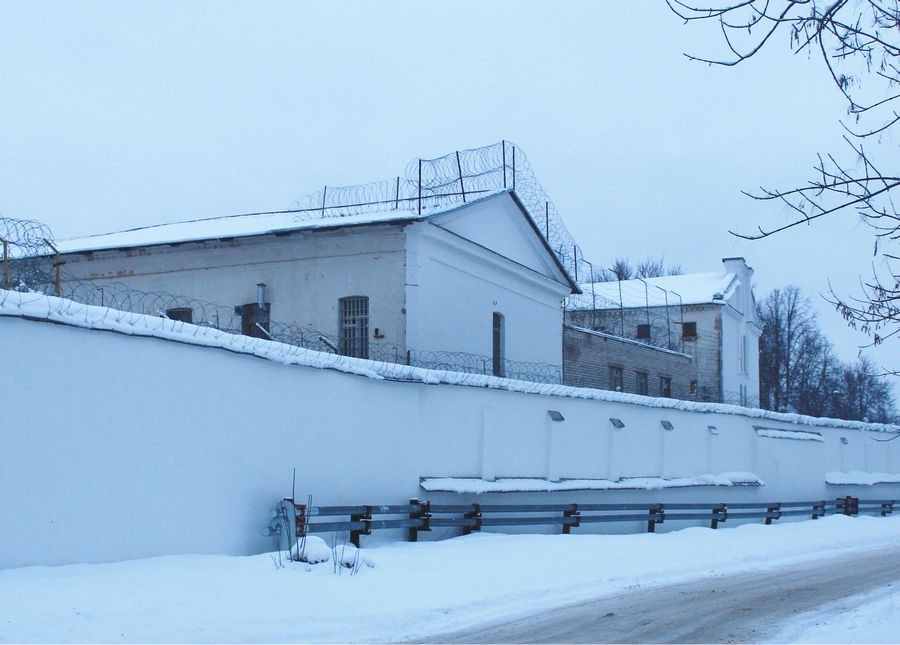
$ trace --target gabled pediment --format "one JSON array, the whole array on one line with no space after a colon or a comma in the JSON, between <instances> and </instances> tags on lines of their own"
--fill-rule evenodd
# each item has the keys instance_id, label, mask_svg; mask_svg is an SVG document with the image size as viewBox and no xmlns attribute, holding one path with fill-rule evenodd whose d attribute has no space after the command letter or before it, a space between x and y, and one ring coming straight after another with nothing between
<instances>
[{"instance_id":1,"label":"gabled pediment","mask_svg":"<svg viewBox=\"0 0 900 645\"><path fill-rule=\"evenodd\" d=\"M544 240L539 230L513 193L504 192L429 218L431 223L503 257L564 285L574 288L574 284Z\"/></svg>"}]
</instances>

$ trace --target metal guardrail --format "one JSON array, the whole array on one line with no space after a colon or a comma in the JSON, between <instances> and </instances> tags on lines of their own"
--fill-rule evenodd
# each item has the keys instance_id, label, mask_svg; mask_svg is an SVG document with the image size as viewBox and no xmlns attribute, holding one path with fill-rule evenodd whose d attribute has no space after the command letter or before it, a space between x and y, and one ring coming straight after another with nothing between
<instances>
[{"instance_id":1,"label":"metal guardrail","mask_svg":"<svg viewBox=\"0 0 900 645\"><path fill-rule=\"evenodd\" d=\"M703 502L598 504L437 504L412 498L407 505L312 506L298 502L292 498L285 498L275 512L275 518L267 530L269 535L276 535L293 524L295 538L299 539L311 533L326 533L349 532L349 541L359 548L361 536L371 534L373 530L406 529L408 541L417 542L419 532L441 527L462 528L464 535L488 527L559 525L564 535L584 524L624 522L647 522L647 532L655 532L657 525L673 521L709 521L711 529L728 520L764 519L766 526L783 517L808 516L814 520L829 514L857 515L873 513L885 516L892 513L895 500L862 500L853 496L833 500L774 502L707 503ZM349 521L311 521L316 518L349 516ZM404 516L400 518L384 519L375 516Z\"/></svg>"}]
</instances>

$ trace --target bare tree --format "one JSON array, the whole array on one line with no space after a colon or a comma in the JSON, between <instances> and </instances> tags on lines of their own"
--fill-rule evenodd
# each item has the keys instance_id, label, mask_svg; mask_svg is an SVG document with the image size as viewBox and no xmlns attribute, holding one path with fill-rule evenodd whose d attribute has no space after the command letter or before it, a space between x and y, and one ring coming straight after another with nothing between
<instances>
[{"instance_id":1,"label":"bare tree","mask_svg":"<svg viewBox=\"0 0 900 645\"><path fill-rule=\"evenodd\" d=\"M649 278L660 277L668 275L678 275L682 273L680 265L672 265L667 268L663 257L656 259L648 258L638 263L635 271L636 277L645 278Z\"/></svg>"},{"instance_id":2,"label":"bare tree","mask_svg":"<svg viewBox=\"0 0 900 645\"><path fill-rule=\"evenodd\" d=\"M636 278L651 278L669 275L680 275L682 271L680 265L670 265L667 269L664 257L656 259L648 258L633 265L628 258L617 258L610 268L602 270L596 278L601 282L607 282L619 280L628 280Z\"/></svg>"},{"instance_id":3,"label":"bare tree","mask_svg":"<svg viewBox=\"0 0 900 645\"><path fill-rule=\"evenodd\" d=\"M900 236L900 215L893 201L900 185L900 169L896 168L896 147L886 140L900 118L900 5L897 0L733 0L701 6L682 0L666 0L672 10L686 22L709 21L717 24L727 53L722 58L687 55L690 59L714 65L735 66L757 55L780 32L787 36L792 51L805 52L821 60L832 81L847 103L847 118L842 121L847 156L820 152L808 183L788 188L762 188L748 195L754 199L784 204L794 216L788 223L766 228L760 226L752 233L731 232L744 239L759 239L840 212L855 212L873 228L875 238L872 277L861 283L861 291L854 297L838 296L832 289L828 298L850 325L866 333L874 345L900 332L900 251L897 247Z\"/></svg>"},{"instance_id":4,"label":"bare tree","mask_svg":"<svg viewBox=\"0 0 900 645\"><path fill-rule=\"evenodd\" d=\"M759 316L763 328L760 340L760 406L768 409L847 419L892 422L896 417L895 405L890 388L871 363L865 357L854 364L844 364L836 358L832 346L821 332L809 302L795 285L772 291L759 305Z\"/></svg>"},{"instance_id":5,"label":"bare tree","mask_svg":"<svg viewBox=\"0 0 900 645\"><path fill-rule=\"evenodd\" d=\"M799 287L789 286L782 290L776 289L761 303L759 313L763 329L760 341L760 398L762 406L776 411L797 410L795 396L802 373L808 370L808 361L814 338L818 333L814 315L807 300L802 297Z\"/></svg>"}]
</instances>

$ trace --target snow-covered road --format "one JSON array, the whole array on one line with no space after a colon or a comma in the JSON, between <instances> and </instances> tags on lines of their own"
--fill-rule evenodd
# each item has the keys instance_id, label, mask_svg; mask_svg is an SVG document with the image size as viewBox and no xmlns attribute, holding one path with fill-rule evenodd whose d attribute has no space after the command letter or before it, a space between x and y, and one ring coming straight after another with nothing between
<instances>
[{"instance_id":1,"label":"snow-covered road","mask_svg":"<svg viewBox=\"0 0 900 645\"><path fill-rule=\"evenodd\" d=\"M316 564L288 562L278 568L276 556L179 555L103 564L85 564L0 570L0 643L71 642L356 642L423 641L477 626L557 613L562 607L620 597L638 590L669 589L674 585L724 584L734 576L746 576L747 584L806 566L810 576L853 568L877 550L900 553L900 517L848 517L835 515L812 521L785 522L766 527L761 523L714 530L700 527L651 534L621 535L473 535L442 540L377 545L371 538L362 552L375 566L361 566L356 575L327 561ZM719 605L695 595L681 598L681 619L718 621L747 605L732 605L732 592ZM643 621L665 608L665 603L647 594L644 600L625 602L636 605ZM789 583L768 596L769 604L794 595ZM889 566L883 561L868 570L881 577ZM824 596L807 600L806 609L831 600ZM839 592L849 595L863 591L863 582ZM820 578L820 587L835 586L834 578ZM770 584L760 582L759 593L768 593Z\"/></svg>"},{"instance_id":2,"label":"snow-covered road","mask_svg":"<svg viewBox=\"0 0 900 645\"><path fill-rule=\"evenodd\" d=\"M778 570L726 576L720 575L688 583L638 590L604 599L537 613L531 617L429 638L430 642L503 643L735 643L801 640L805 642L832 642L838 640L818 610L825 604L832 620L853 609L855 603L864 603L868 595L860 593L893 585L900 588L900 548L892 547L786 567ZM893 632L885 642L900 642L900 624L895 620L885 627ZM786 632L785 625L807 612L813 612ZM808 640L809 631L815 633L814 640Z\"/></svg>"}]
</instances>

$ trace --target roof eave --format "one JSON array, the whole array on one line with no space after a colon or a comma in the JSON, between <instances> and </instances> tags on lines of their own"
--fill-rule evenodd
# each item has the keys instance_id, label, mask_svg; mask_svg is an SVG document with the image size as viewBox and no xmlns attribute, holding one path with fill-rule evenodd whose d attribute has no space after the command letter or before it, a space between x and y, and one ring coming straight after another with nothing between
<instances>
[{"instance_id":1,"label":"roof eave","mask_svg":"<svg viewBox=\"0 0 900 645\"><path fill-rule=\"evenodd\" d=\"M506 191L511 197L516 205L520 210L525 218L540 241L545 250L550 256L570 287L572 295L578 295L583 293L579 286L562 264L556 254L549 245L543 234L540 231L520 199L514 190L512 189Z\"/></svg>"},{"instance_id":2,"label":"roof eave","mask_svg":"<svg viewBox=\"0 0 900 645\"><path fill-rule=\"evenodd\" d=\"M219 242L256 237L275 236L283 236L296 233L326 231L348 228L357 228L369 226L388 225L403 225L424 219L424 216L412 215L410 217L382 221L341 223L327 226L307 227L293 227L246 233L238 233L231 235L208 236L191 239L140 243L123 246L119 245L91 247L61 251L61 255L72 255L111 251L119 251L123 252L136 249L197 244L208 242ZM53 254L44 254L38 257L49 256Z\"/></svg>"}]
</instances>

